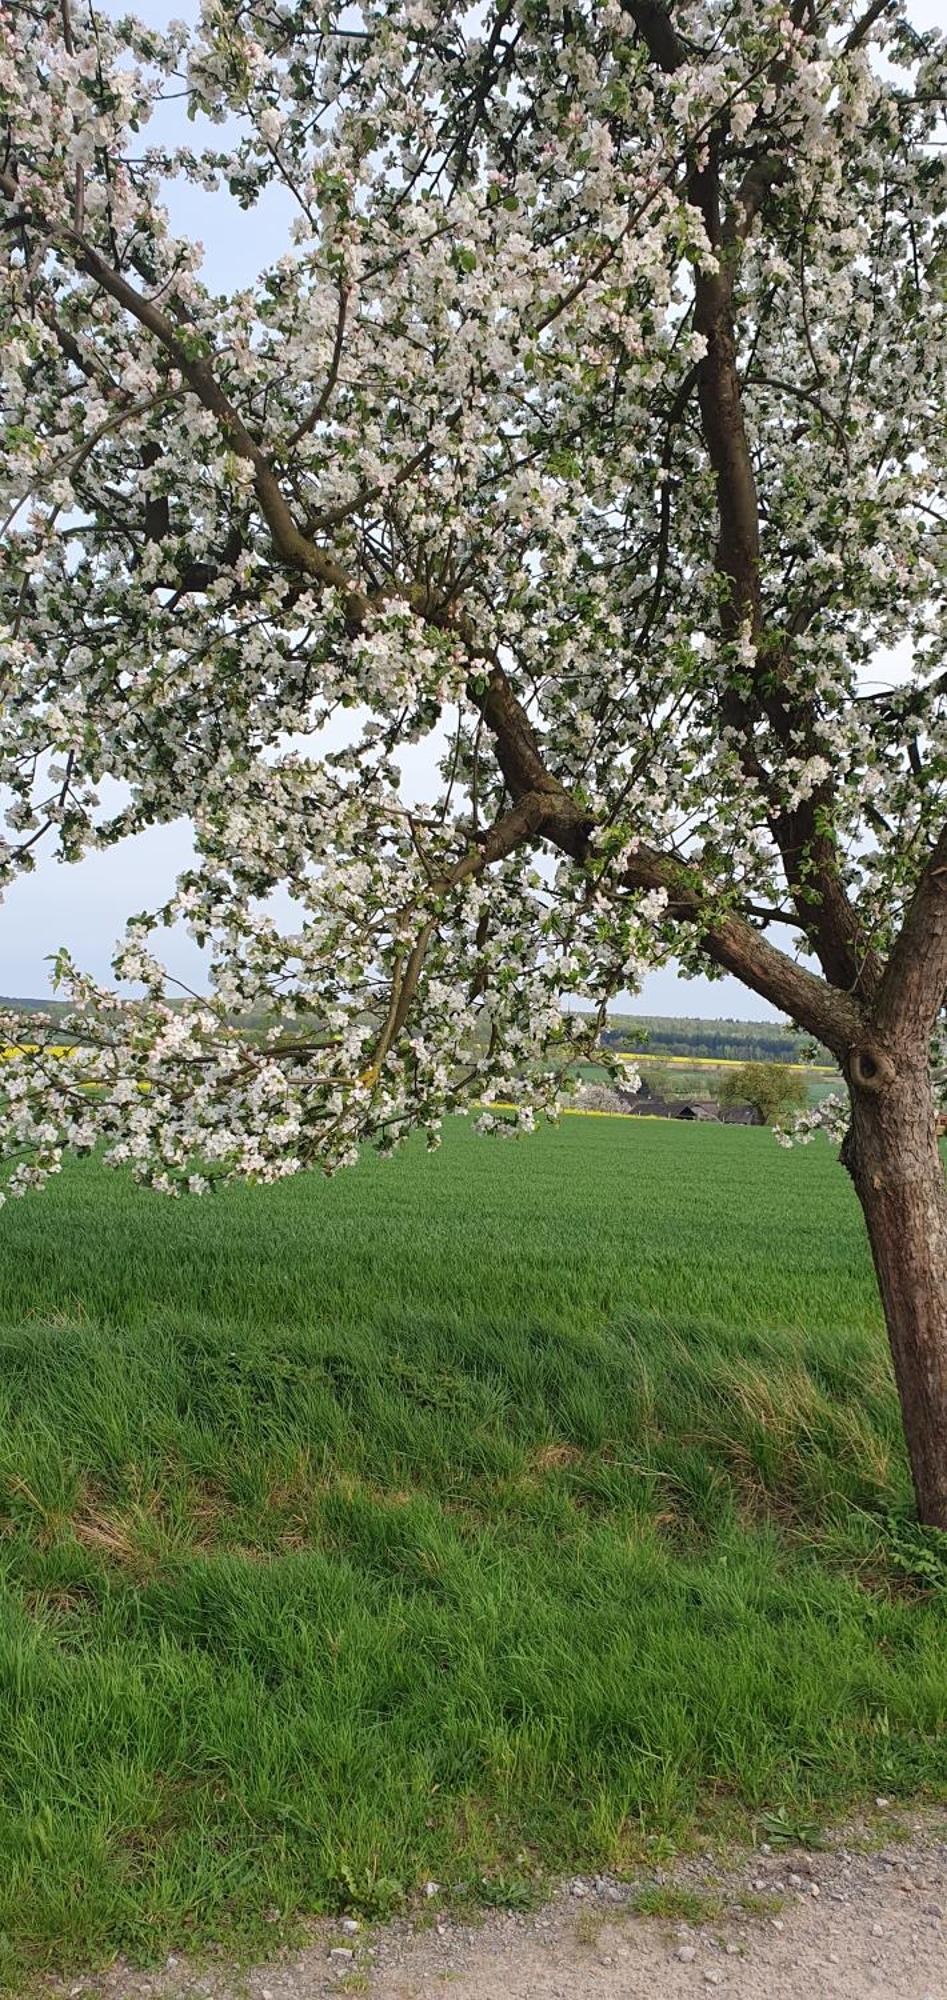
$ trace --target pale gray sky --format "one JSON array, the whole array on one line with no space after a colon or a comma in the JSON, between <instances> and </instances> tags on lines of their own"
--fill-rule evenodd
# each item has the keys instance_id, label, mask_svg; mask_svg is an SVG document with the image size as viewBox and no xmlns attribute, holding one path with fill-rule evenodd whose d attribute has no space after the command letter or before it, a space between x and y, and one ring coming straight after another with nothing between
<instances>
[{"instance_id":1,"label":"pale gray sky","mask_svg":"<svg viewBox=\"0 0 947 2000\"><path fill-rule=\"evenodd\" d=\"M0 995L40 996L50 992L48 957L64 944L80 965L98 978L108 978L111 952L129 914L162 901L192 852L187 824L159 827L69 868L44 855L33 874L18 881L0 908ZM169 193L174 225L204 243L204 273L212 286L224 290L249 281L273 255L274 240L284 234L290 214L289 200L273 190L252 213L243 213L225 196L211 196L177 185ZM682 979L670 968L650 974L639 997L616 996L616 1007L629 1006L643 1012L774 1019L774 1011L735 980ZM203 983L200 953L184 936L169 937L164 957L173 976L199 989ZM174 18L194 19L197 0L145 0L136 11L158 25ZM946 0L913 0L910 14L919 26L945 26ZM426 777L415 752L408 781L422 789ZM182 125L192 145L195 131Z\"/></svg>"}]
</instances>

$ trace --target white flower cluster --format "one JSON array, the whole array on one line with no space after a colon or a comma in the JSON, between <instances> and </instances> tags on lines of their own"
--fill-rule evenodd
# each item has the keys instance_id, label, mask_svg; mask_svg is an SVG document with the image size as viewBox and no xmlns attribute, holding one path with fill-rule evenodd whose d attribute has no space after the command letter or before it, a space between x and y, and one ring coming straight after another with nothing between
<instances>
[{"instance_id":1,"label":"white flower cluster","mask_svg":"<svg viewBox=\"0 0 947 2000\"><path fill-rule=\"evenodd\" d=\"M945 299L942 39L910 32L894 8L853 37L850 0L829 0L799 19L774 0L681 0L673 50L648 46L659 11L624 0L487 0L485 7L330 0L313 9L207 0L193 29L25 6L0 12L0 521L0 886L31 867L44 842L66 859L183 814L194 822L198 858L169 903L132 924L114 969L145 992L125 1003L62 963L70 1026L10 1022L0 1081L0 1140L20 1190L91 1144L169 1192L347 1162L367 1137L387 1146L467 1105L504 1131L551 1112L607 998L671 956L706 971L709 930L790 920L800 954L819 950L820 869L853 913L859 947L884 952L947 806ZM718 547L718 483L700 410L712 367L706 288L730 284L747 459L759 490L755 601L746 617ZM203 282L199 247L174 235L163 197L174 176L252 209L274 187L292 196L296 225L256 285L222 297ZM211 998L171 1004L157 946L161 924L180 920L210 950ZM154 112L186 79L191 144L157 143ZM422 744L441 775L419 805L401 776L404 747ZM910 663L879 684L875 659Z\"/></svg>"},{"instance_id":2,"label":"white flower cluster","mask_svg":"<svg viewBox=\"0 0 947 2000\"><path fill-rule=\"evenodd\" d=\"M809 1144L819 1133L840 1148L847 1134L850 1116L848 1099L836 1093L829 1093L816 1103L797 1113L785 1125L776 1125L773 1129L777 1143L787 1149L796 1144Z\"/></svg>"}]
</instances>

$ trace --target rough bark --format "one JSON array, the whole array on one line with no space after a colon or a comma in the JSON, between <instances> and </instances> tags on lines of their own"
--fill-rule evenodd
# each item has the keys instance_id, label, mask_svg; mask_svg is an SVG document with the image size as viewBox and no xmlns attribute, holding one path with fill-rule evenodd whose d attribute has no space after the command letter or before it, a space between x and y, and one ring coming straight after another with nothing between
<instances>
[{"instance_id":1,"label":"rough bark","mask_svg":"<svg viewBox=\"0 0 947 2000\"><path fill-rule=\"evenodd\" d=\"M947 1181L937 1145L937 1122L926 1060L898 1061L891 1074L882 1050L872 1056L862 1053L849 1068L853 1120L843 1153L863 1210L889 1336L919 1516L922 1522L947 1531Z\"/></svg>"},{"instance_id":2,"label":"rough bark","mask_svg":"<svg viewBox=\"0 0 947 2000\"><path fill-rule=\"evenodd\" d=\"M926 1047L944 1004L947 987L947 830L944 826L919 879L899 934L890 953L874 1014L882 1034L912 1039Z\"/></svg>"}]
</instances>

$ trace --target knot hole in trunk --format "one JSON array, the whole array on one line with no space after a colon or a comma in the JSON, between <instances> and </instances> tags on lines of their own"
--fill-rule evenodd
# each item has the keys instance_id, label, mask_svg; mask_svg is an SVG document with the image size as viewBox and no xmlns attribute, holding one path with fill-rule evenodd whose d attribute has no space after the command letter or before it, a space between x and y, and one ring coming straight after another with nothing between
<instances>
[{"instance_id":1,"label":"knot hole in trunk","mask_svg":"<svg viewBox=\"0 0 947 2000\"><path fill-rule=\"evenodd\" d=\"M884 1050L876 1044L867 1043L852 1049L850 1058L851 1078L856 1088L871 1094L880 1093L893 1082L897 1073L894 1064Z\"/></svg>"}]
</instances>

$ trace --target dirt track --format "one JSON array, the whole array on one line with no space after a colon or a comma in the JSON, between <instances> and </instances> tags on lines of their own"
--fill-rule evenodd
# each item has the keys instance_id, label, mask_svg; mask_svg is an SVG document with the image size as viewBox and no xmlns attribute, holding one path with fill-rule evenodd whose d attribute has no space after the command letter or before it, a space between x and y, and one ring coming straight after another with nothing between
<instances>
[{"instance_id":1,"label":"dirt track","mask_svg":"<svg viewBox=\"0 0 947 2000\"><path fill-rule=\"evenodd\" d=\"M722 1873L704 1858L649 1877L647 1887L714 1897L722 1912L699 1923L633 1913L635 1890L595 1877L568 1882L553 1902L531 1916L494 1915L477 1926L438 1915L436 1896L423 1923L323 1928L305 1950L245 1973L215 1962L198 1970L173 1959L156 1975L116 1967L105 1977L67 1982L56 1993L99 2000L324 2000L349 1992L380 2000L422 2000L441 1993L453 2000L692 2000L715 1991L734 2000L947 2000L947 1823L942 1815L896 1820L892 1816L890 1845L865 1851L860 1836L825 1853L751 1853Z\"/></svg>"}]
</instances>

